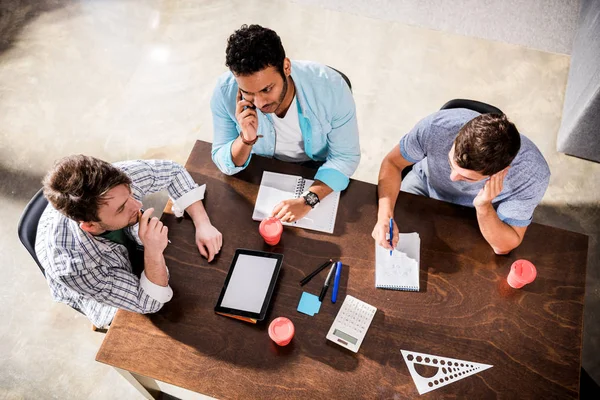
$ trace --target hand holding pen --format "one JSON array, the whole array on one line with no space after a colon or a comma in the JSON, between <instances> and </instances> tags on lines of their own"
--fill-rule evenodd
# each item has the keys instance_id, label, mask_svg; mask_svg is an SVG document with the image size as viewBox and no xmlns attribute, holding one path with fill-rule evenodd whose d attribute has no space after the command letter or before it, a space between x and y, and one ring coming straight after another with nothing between
<instances>
[{"instance_id":1,"label":"hand holding pen","mask_svg":"<svg viewBox=\"0 0 600 400\"><path fill-rule=\"evenodd\" d=\"M138 235L143 244L146 249L152 249L155 251L162 253L166 247L169 241L167 236L168 232L168 228L156 217L150 218L154 210L155 209L151 208L145 211L140 210L139 215L139 226Z\"/></svg>"},{"instance_id":2,"label":"hand holding pen","mask_svg":"<svg viewBox=\"0 0 600 400\"><path fill-rule=\"evenodd\" d=\"M372 233L372 237L374 238L376 244L388 250L393 250L397 245L399 237L399 230L397 225L392 217L384 216L379 217L375 226Z\"/></svg>"},{"instance_id":3,"label":"hand holding pen","mask_svg":"<svg viewBox=\"0 0 600 400\"><path fill-rule=\"evenodd\" d=\"M390 257L393 253L393 247L394 249L393 241L393 218L390 218L389 223L389 243L391 248L390 251Z\"/></svg>"}]
</instances>

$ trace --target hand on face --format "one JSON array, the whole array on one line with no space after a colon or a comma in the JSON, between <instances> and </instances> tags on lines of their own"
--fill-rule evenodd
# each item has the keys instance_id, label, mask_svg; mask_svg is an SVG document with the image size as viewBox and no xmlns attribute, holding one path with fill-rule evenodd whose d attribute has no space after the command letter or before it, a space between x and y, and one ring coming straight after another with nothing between
<instances>
[{"instance_id":1,"label":"hand on face","mask_svg":"<svg viewBox=\"0 0 600 400\"><path fill-rule=\"evenodd\" d=\"M301 197L302 198L285 200L276 205L271 214L271 217L275 217L279 219L283 222L293 222L302 218L313 208L306 204L305 199Z\"/></svg>"},{"instance_id":2,"label":"hand on face","mask_svg":"<svg viewBox=\"0 0 600 400\"><path fill-rule=\"evenodd\" d=\"M399 240L399 229L394 219L393 222L393 236L392 240L393 248L390 246L389 239L389 217L384 219L378 219L378 220L372 232L372 236L377 244L382 247L388 250L391 250L396 247Z\"/></svg>"},{"instance_id":3,"label":"hand on face","mask_svg":"<svg viewBox=\"0 0 600 400\"><path fill-rule=\"evenodd\" d=\"M473 201L473 205L476 207L486 206L491 204L494 199L502 192L503 186L503 182L505 178L508 173L510 167L508 167L503 170L493 175L485 182L484 187L480 190L478 194Z\"/></svg>"},{"instance_id":4,"label":"hand on face","mask_svg":"<svg viewBox=\"0 0 600 400\"><path fill-rule=\"evenodd\" d=\"M248 141L252 141L257 138L258 122L257 112L254 105L250 102L242 98L241 92L238 88L236 108L236 118L241 129L244 140Z\"/></svg>"},{"instance_id":5,"label":"hand on face","mask_svg":"<svg viewBox=\"0 0 600 400\"><path fill-rule=\"evenodd\" d=\"M162 253L168 244L168 228L156 217L150 218L154 210L152 207L143 213L139 212L139 228L138 235L143 244L146 251L158 252Z\"/></svg>"},{"instance_id":6,"label":"hand on face","mask_svg":"<svg viewBox=\"0 0 600 400\"><path fill-rule=\"evenodd\" d=\"M211 262L216 254L218 254L222 246L222 235L211 223L205 223L199 225L196 229L196 243L200 252L203 257L207 258L208 262Z\"/></svg>"}]
</instances>

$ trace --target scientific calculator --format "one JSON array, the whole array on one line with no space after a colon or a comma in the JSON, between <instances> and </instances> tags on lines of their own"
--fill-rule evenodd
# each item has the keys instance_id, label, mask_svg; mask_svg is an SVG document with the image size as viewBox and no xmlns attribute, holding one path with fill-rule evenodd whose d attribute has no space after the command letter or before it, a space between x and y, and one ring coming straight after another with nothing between
<instances>
[{"instance_id":1,"label":"scientific calculator","mask_svg":"<svg viewBox=\"0 0 600 400\"><path fill-rule=\"evenodd\" d=\"M377 308L366 303L352 296L347 295L326 337L329 340L356 353L357 353L375 314Z\"/></svg>"}]
</instances>

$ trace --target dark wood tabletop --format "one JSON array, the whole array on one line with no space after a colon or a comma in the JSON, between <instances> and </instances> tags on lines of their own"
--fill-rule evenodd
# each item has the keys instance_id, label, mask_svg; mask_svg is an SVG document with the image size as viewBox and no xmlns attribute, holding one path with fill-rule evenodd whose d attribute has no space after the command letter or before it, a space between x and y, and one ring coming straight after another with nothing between
<instances>
[{"instance_id":1,"label":"dark wood tabletop","mask_svg":"<svg viewBox=\"0 0 600 400\"><path fill-rule=\"evenodd\" d=\"M174 297L157 314L143 315L119 310L96 357L98 361L221 399L337 399L414 398L419 396L400 349L494 365L489 369L424 394L422 398L577 398L579 391L583 306L588 240L586 235L532 223L521 245L508 256L496 256L481 235L472 209L400 192L395 217L401 232L418 232L421 238L421 292L407 292L377 289L374 285L374 242L370 235L377 216L376 185L354 180L342 194L333 235L287 227L278 246L266 246L251 216L263 170L313 177L315 170L255 156L246 170L234 176L225 176L214 166L210 154L211 144L198 140L185 166L197 182L208 184L204 203L212 222L225 236L221 252L211 264L201 257L194 243L194 225L189 218L178 219L168 213L162 216L172 242L165 251ZM214 314L214 308L236 248L254 249L284 253L283 265L266 320L255 325ZM347 293L378 308L357 355L330 342L325 337ZM303 287L298 286L300 280L328 258L340 259L344 265L337 304L325 299L318 314L313 317L295 311L303 290L318 295L327 272L323 272ZM537 265L538 279L518 291L509 287L505 280L512 262L524 258ZM282 315L291 319L297 331L290 345L280 348L270 340L267 330L269 322Z\"/></svg>"}]
</instances>

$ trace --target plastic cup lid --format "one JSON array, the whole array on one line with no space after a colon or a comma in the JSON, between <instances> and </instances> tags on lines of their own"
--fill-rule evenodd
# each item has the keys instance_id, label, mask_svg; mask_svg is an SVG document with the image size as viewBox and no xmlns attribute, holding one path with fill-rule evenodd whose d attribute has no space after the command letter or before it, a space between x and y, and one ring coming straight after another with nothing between
<instances>
[{"instance_id":1,"label":"plastic cup lid","mask_svg":"<svg viewBox=\"0 0 600 400\"><path fill-rule=\"evenodd\" d=\"M530 262L526 260L517 260L512 264L511 271L512 279L524 283L530 283L534 281L536 277L537 273L535 266Z\"/></svg>"},{"instance_id":2,"label":"plastic cup lid","mask_svg":"<svg viewBox=\"0 0 600 400\"><path fill-rule=\"evenodd\" d=\"M284 317L279 317L272 321L269 327L269 333L272 339L276 341L282 341L289 340L294 334L294 326L292 322L288 319Z\"/></svg>"},{"instance_id":3,"label":"plastic cup lid","mask_svg":"<svg viewBox=\"0 0 600 400\"><path fill-rule=\"evenodd\" d=\"M269 218L262 221L259 227L260 234L264 237L276 237L281 234L283 230L283 226L280 220L276 218Z\"/></svg>"}]
</instances>

